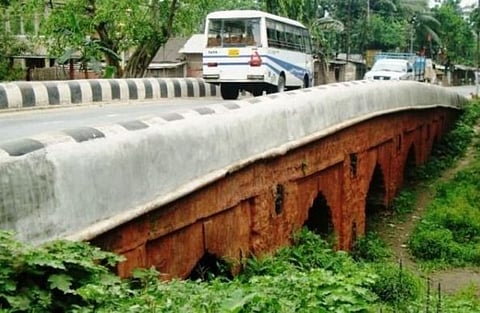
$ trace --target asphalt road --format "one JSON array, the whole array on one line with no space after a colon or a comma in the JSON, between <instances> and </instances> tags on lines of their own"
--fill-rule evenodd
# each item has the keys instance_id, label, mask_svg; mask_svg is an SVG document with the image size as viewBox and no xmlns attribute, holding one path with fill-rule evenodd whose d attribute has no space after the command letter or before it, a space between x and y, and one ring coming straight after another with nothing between
<instances>
[{"instance_id":1,"label":"asphalt road","mask_svg":"<svg viewBox=\"0 0 480 313\"><path fill-rule=\"evenodd\" d=\"M35 109L23 111L9 112L0 112L0 143L20 138L32 136L40 133L58 131L85 126L97 126L133 120L145 117L157 115L172 112L180 112L201 106L224 101L218 97L208 97L206 98L183 98L163 99L147 102L138 102L127 104L108 104L47 109ZM469 86L463 86L447 87L463 95L469 97L472 93L476 93L477 89L474 84Z\"/></svg>"},{"instance_id":2,"label":"asphalt road","mask_svg":"<svg viewBox=\"0 0 480 313\"><path fill-rule=\"evenodd\" d=\"M0 143L41 133L57 131L85 126L97 126L133 120L145 117L159 115L164 113L185 111L193 108L223 101L220 97L208 97L206 98L182 98L164 99L146 102L138 102L127 104L108 104L46 109L36 109L24 111L6 112L0 112Z\"/></svg>"}]
</instances>

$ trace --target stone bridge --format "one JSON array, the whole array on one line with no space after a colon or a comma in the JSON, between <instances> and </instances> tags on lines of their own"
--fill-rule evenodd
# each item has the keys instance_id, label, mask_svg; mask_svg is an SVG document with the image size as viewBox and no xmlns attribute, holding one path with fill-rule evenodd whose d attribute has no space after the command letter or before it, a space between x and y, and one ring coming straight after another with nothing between
<instances>
[{"instance_id":1,"label":"stone bridge","mask_svg":"<svg viewBox=\"0 0 480 313\"><path fill-rule=\"evenodd\" d=\"M94 244L125 256L127 260L118 266L119 275L127 277L135 267L155 267L167 277L188 277L198 264L210 258L237 260L250 256L268 253L290 243L292 233L305 226L325 236L334 236L338 248L348 250L356 239L364 234L371 216L388 208L404 181L406 169L424 163L428 158L433 146L452 126L466 99L441 87L414 82L377 82L358 81L322 86L238 101L213 104L182 113L174 113L147 120L136 120L100 128L80 128L67 131L60 135L33 140L23 139L0 147L0 228L14 230L22 241L39 243L58 238L90 241Z\"/></svg>"}]
</instances>

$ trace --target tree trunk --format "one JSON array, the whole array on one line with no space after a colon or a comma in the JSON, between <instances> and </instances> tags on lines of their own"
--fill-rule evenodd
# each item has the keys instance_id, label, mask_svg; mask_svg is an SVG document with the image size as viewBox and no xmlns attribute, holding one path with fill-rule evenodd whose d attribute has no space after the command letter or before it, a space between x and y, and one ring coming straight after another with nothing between
<instances>
[{"instance_id":1,"label":"tree trunk","mask_svg":"<svg viewBox=\"0 0 480 313\"><path fill-rule=\"evenodd\" d=\"M319 79L318 84L320 85L329 83L328 74L328 66L326 58L323 52L318 54L319 58Z\"/></svg>"},{"instance_id":2,"label":"tree trunk","mask_svg":"<svg viewBox=\"0 0 480 313\"><path fill-rule=\"evenodd\" d=\"M118 55L117 47L115 43L109 36L109 34L106 29L107 25L102 22L95 27L98 34L101 42L104 47L112 51ZM107 65L112 66L116 68L115 75L117 77L122 77L123 73L122 74L122 69L120 65L120 60L115 56L108 53L104 53Z\"/></svg>"},{"instance_id":3,"label":"tree trunk","mask_svg":"<svg viewBox=\"0 0 480 313\"><path fill-rule=\"evenodd\" d=\"M171 35L174 17L177 7L178 0L173 0L170 4L168 18L154 38L146 38L136 49L130 58L123 74L123 77L131 77L140 78L144 76L147 70L149 65L155 56L159 48L167 42ZM153 3L152 12L153 17L158 19L158 2L154 1Z\"/></svg>"},{"instance_id":4,"label":"tree trunk","mask_svg":"<svg viewBox=\"0 0 480 313\"><path fill-rule=\"evenodd\" d=\"M152 40L141 45L135 50L128 61L127 65L123 74L123 77L138 78L144 77L149 65L154 58L159 48L166 42L158 40Z\"/></svg>"}]
</instances>

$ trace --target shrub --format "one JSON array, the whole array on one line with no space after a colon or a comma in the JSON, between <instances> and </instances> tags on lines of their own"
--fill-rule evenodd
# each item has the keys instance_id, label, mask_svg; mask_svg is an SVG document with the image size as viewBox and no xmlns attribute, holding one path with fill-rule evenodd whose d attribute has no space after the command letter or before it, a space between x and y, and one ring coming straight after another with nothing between
<instances>
[{"instance_id":1,"label":"shrub","mask_svg":"<svg viewBox=\"0 0 480 313\"><path fill-rule=\"evenodd\" d=\"M419 279L415 277L415 275L409 271L404 269L400 264L398 265L390 263L379 263L374 266L374 270L378 277L372 287L372 291L384 302L395 305L398 304L413 301L418 297L420 291L421 283Z\"/></svg>"},{"instance_id":2,"label":"shrub","mask_svg":"<svg viewBox=\"0 0 480 313\"><path fill-rule=\"evenodd\" d=\"M456 259L460 256L459 247L454 241L452 232L450 230L433 225L421 224L415 231L409 242L409 248L414 256L422 260L431 260L446 261Z\"/></svg>"},{"instance_id":3,"label":"shrub","mask_svg":"<svg viewBox=\"0 0 480 313\"><path fill-rule=\"evenodd\" d=\"M404 189L395 197L392 203L392 209L395 213L399 214L403 214L412 212L414 208L416 197L416 193L412 190Z\"/></svg>"},{"instance_id":4,"label":"shrub","mask_svg":"<svg viewBox=\"0 0 480 313\"><path fill-rule=\"evenodd\" d=\"M40 247L31 247L21 244L14 240L12 234L1 231L0 239L0 307L15 312L27 311L32 312L51 312L64 311L71 306L83 304L84 305L88 302L79 291L84 287L92 283L102 283L106 289L110 283L114 284L120 281L109 269L122 259L111 253L102 251L85 243L62 241L56 241Z\"/></svg>"},{"instance_id":5,"label":"shrub","mask_svg":"<svg viewBox=\"0 0 480 313\"><path fill-rule=\"evenodd\" d=\"M369 232L364 236L358 239L355 243L351 253L354 259L358 261L363 261L372 262L379 261L383 260L391 255L391 251L387 247L385 243L381 240L377 233L373 232Z\"/></svg>"}]
</instances>

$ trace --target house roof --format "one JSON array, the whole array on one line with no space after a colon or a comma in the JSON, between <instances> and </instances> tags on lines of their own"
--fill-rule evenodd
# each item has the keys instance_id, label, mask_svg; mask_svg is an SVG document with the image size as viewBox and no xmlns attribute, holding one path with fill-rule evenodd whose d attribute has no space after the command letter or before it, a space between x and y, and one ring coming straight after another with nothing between
<instances>
[{"instance_id":1,"label":"house roof","mask_svg":"<svg viewBox=\"0 0 480 313\"><path fill-rule=\"evenodd\" d=\"M358 63L365 63L363 55L359 54L349 54L348 56L348 60L349 62ZM346 61L347 59L347 54L345 53L338 53L336 57L337 60L341 60Z\"/></svg>"},{"instance_id":2,"label":"house roof","mask_svg":"<svg viewBox=\"0 0 480 313\"><path fill-rule=\"evenodd\" d=\"M203 48L205 44L205 35L203 34L193 34L188 40L185 44L180 50L179 52L184 54L201 53Z\"/></svg>"},{"instance_id":3,"label":"house roof","mask_svg":"<svg viewBox=\"0 0 480 313\"><path fill-rule=\"evenodd\" d=\"M166 44L161 47L157 52L154 58L153 57L152 63L177 63L182 57L179 51L187 41L187 38L179 37L175 37L169 39Z\"/></svg>"}]
</instances>

